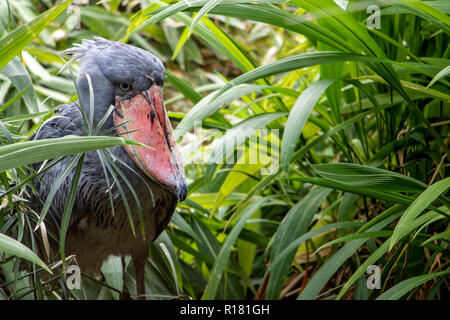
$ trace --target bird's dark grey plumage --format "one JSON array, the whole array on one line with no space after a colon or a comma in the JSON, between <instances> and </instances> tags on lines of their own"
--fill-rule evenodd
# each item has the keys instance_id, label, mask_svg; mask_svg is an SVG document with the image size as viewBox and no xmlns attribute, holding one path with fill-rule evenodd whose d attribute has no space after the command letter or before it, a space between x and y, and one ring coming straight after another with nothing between
<instances>
[{"instance_id":1,"label":"bird's dark grey plumage","mask_svg":"<svg viewBox=\"0 0 450 320\"><path fill-rule=\"evenodd\" d=\"M117 161L115 163L128 179L139 197L145 223L145 241L140 231L137 204L123 180L119 177L132 212L136 234L132 233L123 201L117 186L113 186L112 195L114 202L114 216L111 209L107 183L102 165L97 152L90 152L86 154L66 239L66 253L75 254L78 263L82 269L98 272L104 260L111 255L131 255L135 263L138 294L142 294L144 282L143 274L150 244L166 227L176 207L178 199L184 200L187 190L183 175L177 191L171 190L143 173L122 147L110 148L112 155L124 162L127 166ZM115 96L125 99L148 89L154 84L162 86L164 79L164 68L160 60L142 49L96 37L92 40L87 40L65 52L73 55L72 60L80 59L80 74L77 79L81 104L87 108L90 104L89 86L86 74L90 77L94 93L94 126L98 124L110 106L115 104ZM54 117L45 122L32 138L37 139L54 138L69 135L84 135L83 130L84 123L79 109L75 103L69 103L59 108ZM73 157L66 157L56 165L44 172L34 182L38 194L31 199L32 206L39 214L51 188ZM49 230L56 230L61 222L61 218L74 174L74 169L57 191L45 222ZM105 130L114 126L112 114L103 126ZM119 86L124 83L129 84L133 91L125 93ZM41 163L33 165L37 171ZM53 247L58 247L55 241ZM153 207L152 194L154 199Z\"/></svg>"}]
</instances>

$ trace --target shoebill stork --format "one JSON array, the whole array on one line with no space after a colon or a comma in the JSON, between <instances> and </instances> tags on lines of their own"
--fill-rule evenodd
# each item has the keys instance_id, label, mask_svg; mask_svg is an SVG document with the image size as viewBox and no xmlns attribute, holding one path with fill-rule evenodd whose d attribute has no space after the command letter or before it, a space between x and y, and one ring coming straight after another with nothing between
<instances>
[{"instance_id":1,"label":"shoebill stork","mask_svg":"<svg viewBox=\"0 0 450 320\"><path fill-rule=\"evenodd\" d=\"M184 170L179 151L163 101L164 66L159 59L142 49L129 45L95 37L94 40L85 40L62 53L73 54L72 60L80 60L80 73L76 79L81 105L90 110L91 97L88 74L91 80L94 108L93 125L98 126L112 104L114 109L102 126L102 130L112 129L122 136L142 143L152 147L130 146L110 148L111 153L120 160L114 162L126 177L139 198L144 222L145 236L141 232L137 203L122 178L118 175L132 213L135 233L133 233L122 196L110 177L109 182L112 190L110 194L102 165L97 152L86 153L67 234L65 250L67 254L74 254L81 269L98 273L104 260L111 255L124 256L131 255L135 268L137 295L142 298L145 293L144 271L151 242L157 238L167 225L179 201L184 201L187 191ZM59 107L56 115L42 125L32 139L55 138L70 135L84 135L82 114L74 102ZM67 157L43 173L34 182L38 194L31 199L31 206L39 213L52 186L72 158ZM46 225L58 228L74 175L75 168L57 191L45 221ZM35 169L41 167L39 163L34 165ZM113 203L114 215L111 206L111 197ZM52 243L56 250L58 244Z\"/></svg>"}]
</instances>

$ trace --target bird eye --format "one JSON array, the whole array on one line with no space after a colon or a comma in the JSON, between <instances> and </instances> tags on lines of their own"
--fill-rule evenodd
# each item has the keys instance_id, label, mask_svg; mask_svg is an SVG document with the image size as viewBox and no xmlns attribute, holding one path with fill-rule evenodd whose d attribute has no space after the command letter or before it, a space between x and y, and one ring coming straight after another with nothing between
<instances>
[{"instance_id":1,"label":"bird eye","mask_svg":"<svg viewBox=\"0 0 450 320\"><path fill-rule=\"evenodd\" d=\"M119 86L121 90L128 91L132 88L131 87L128 83L120 83L120 85Z\"/></svg>"}]
</instances>

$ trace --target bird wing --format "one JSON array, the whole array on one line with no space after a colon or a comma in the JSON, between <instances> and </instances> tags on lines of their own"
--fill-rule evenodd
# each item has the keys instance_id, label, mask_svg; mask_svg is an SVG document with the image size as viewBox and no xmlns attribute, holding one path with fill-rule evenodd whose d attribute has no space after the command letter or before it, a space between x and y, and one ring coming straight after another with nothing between
<instances>
[{"instance_id":1,"label":"bird wing","mask_svg":"<svg viewBox=\"0 0 450 320\"><path fill-rule=\"evenodd\" d=\"M70 103L61 106L55 110L55 115L44 122L29 139L32 140L38 140L55 138L59 138L68 135L84 135L81 126L83 122L81 114L75 103ZM53 184L41 184L40 179L44 180L55 181L62 169L70 160L70 156L61 161L52 168L40 174L39 178L33 179L34 185L37 191L37 195L31 192L30 202L31 208L38 212L41 210L43 204L41 199L46 199L52 185ZM32 166L36 172L41 166L43 162L33 163ZM67 193L69 190L61 190L61 193ZM60 210L53 210L53 203L51 211L56 212Z\"/></svg>"},{"instance_id":2,"label":"bird wing","mask_svg":"<svg viewBox=\"0 0 450 320\"><path fill-rule=\"evenodd\" d=\"M55 115L43 123L30 138L30 140L37 140L62 137L68 135L83 135L81 128L83 123L82 119L81 114L75 103L70 103L61 106L55 110Z\"/></svg>"}]
</instances>

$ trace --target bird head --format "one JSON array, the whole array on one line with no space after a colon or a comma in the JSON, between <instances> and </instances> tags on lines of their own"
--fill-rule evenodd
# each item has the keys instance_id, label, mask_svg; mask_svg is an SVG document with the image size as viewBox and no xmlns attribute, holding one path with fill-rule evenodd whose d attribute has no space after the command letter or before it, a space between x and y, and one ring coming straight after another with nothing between
<instances>
[{"instance_id":1,"label":"bird head","mask_svg":"<svg viewBox=\"0 0 450 320\"><path fill-rule=\"evenodd\" d=\"M111 117L105 122L104 127L118 126L116 130L121 135L149 146L150 148L128 145L124 147L128 155L139 168L150 178L176 195L179 201L184 201L187 191L184 169L179 150L163 101L164 67L160 60L148 52L136 47L122 43L110 41L96 36L93 40L84 40L74 47L62 52L74 55L70 62L80 59L80 73L76 80L82 105L89 109L92 97L94 106L94 126L98 125L111 105L115 108ZM90 95L90 85L87 76L88 74L94 94Z\"/></svg>"}]
</instances>

